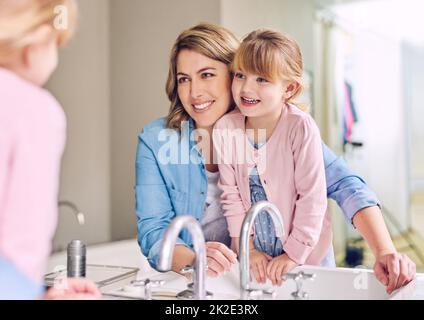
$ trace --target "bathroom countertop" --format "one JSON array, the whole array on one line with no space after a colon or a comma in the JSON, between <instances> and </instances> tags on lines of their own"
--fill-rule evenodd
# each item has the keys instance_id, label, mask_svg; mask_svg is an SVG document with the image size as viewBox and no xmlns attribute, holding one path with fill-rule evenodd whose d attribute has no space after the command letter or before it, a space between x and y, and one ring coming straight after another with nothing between
<instances>
[{"instance_id":1,"label":"bathroom countertop","mask_svg":"<svg viewBox=\"0 0 424 320\"><path fill-rule=\"evenodd\" d=\"M140 279L148 277L155 277L159 275L166 275L151 268L146 259L141 252L136 239L130 239L126 240L87 246L87 264L128 267L134 267L139 268L136 278ZM415 282L409 284L401 294L396 297L399 299L424 299L424 273L418 273ZM54 252L49 259L47 268L48 272L56 271L61 268L66 268L66 251L55 253ZM174 277L178 275L175 273Z\"/></svg>"},{"instance_id":2,"label":"bathroom countertop","mask_svg":"<svg viewBox=\"0 0 424 320\"><path fill-rule=\"evenodd\" d=\"M130 239L119 241L87 246L86 260L87 264L105 265L129 267L136 267L140 269L139 274L149 274L156 271L149 266L147 260L141 252L136 239ZM51 272L60 268L66 266L67 255L66 250L52 254L49 258L47 268L48 272Z\"/></svg>"}]
</instances>

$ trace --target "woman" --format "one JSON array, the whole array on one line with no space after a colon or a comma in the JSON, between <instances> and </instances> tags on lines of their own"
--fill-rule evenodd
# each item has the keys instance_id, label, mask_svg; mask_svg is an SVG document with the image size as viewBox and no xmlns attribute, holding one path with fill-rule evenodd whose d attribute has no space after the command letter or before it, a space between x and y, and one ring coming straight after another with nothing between
<instances>
[{"instance_id":1,"label":"woman","mask_svg":"<svg viewBox=\"0 0 424 320\"><path fill-rule=\"evenodd\" d=\"M236 260L235 254L228 248L229 240L226 222L219 203L220 192L217 187L219 175L217 165L213 160L213 152L212 129L217 120L234 108L231 92L231 76L229 67L239 44L238 39L229 31L222 27L208 24L200 24L181 33L177 39L171 51L168 79L166 89L171 105L168 116L154 121L145 127L139 137L136 161L136 213L138 220L138 240L143 253L147 258L152 267L156 267L162 237L174 216L185 214L193 215L202 225L206 241L209 276L216 276L229 269ZM376 258L374 270L377 278L386 286L388 294L409 282L415 276L415 264L405 255L398 254L391 240L383 219L377 198L361 178L352 173L341 158L336 157L332 151L323 144L323 154L326 174L327 196L339 204L348 222L358 229L372 250ZM172 270L179 272L184 266L193 264L194 256L190 234L185 230L181 232L174 251Z\"/></svg>"}]
</instances>

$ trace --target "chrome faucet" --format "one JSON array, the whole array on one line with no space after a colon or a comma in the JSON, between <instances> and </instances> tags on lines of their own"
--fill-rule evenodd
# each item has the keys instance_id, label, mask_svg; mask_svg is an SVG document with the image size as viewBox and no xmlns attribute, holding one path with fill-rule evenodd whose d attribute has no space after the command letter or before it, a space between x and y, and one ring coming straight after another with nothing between
<instances>
[{"instance_id":1,"label":"chrome faucet","mask_svg":"<svg viewBox=\"0 0 424 320\"><path fill-rule=\"evenodd\" d=\"M65 206L70 208L73 212L77 220L79 225L84 225L85 221L85 217L84 215L78 208L74 203L66 200L62 200L58 202L58 207Z\"/></svg>"},{"instance_id":2,"label":"chrome faucet","mask_svg":"<svg viewBox=\"0 0 424 320\"><path fill-rule=\"evenodd\" d=\"M131 281L131 285L135 287L144 287L144 299L147 300L152 300L152 293L151 289L155 287L159 287L164 285L166 281L162 280L151 280L148 278L141 280L135 280Z\"/></svg>"},{"instance_id":3,"label":"chrome faucet","mask_svg":"<svg viewBox=\"0 0 424 320\"><path fill-rule=\"evenodd\" d=\"M313 280L316 278L316 274L312 273L313 274L308 274L302 271L301 271L297 273L289 273L284 275L283 278L284 281L291 279L295 281L297 290L291 294L294 299L297 300L308 300L309 298L309 294L303 290L303 281L306 280Z\"/></svg>"},{"instance_id":4,"label":"chrome faucet","mask_svg":"<svg viewBox=\"0 0 424 320\"><path fill-rule=\"evenodd\" d=\"M206 257L205 241L202 229L198 221L191 216L185 215L183 216L179 216L174 219L165 233L160 253L157 269L161 271L170 271L171 269L174 248L176 244L176 239L183 228L187 228L191 235L195 252L194 277L194 298L200 300L206 299L205 283L207 262Z\"/></svg>"},{"instance_id":5,"label":"chrome faucet","mask_svg":"<svg viewBox=\"0 0 424 320\"><path fill-rule=\"evenodd\" d=\"M249 259L250 261L249 252L249 245L250 231L253 224L257 216L261 211L266 210L270 215L273 221L276 231L276 236L282 239L284 236L284 232L283 221L280 212L277 207L273 204L267 201L259 201L250 208L243 221L239 245L240 255L240 281L242 293L242 298L250 297L249 291L251 291L249 277L250 272Z\"/></svg>"}]
</instances>

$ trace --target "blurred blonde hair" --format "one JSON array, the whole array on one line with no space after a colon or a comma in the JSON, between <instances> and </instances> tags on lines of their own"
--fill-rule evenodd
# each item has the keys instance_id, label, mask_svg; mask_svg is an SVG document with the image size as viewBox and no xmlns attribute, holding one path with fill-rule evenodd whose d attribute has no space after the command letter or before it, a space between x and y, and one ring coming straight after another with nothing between
<instances>
[{"instance_id":1,"label":"blurred blonde hair","mask_svg":"<svg viewBox=\"0 0 424 320\"><path fill-rule=\"evenodd\" d=\"M27 45L31 43L31 34L36 30L43 25L49 25L52 29L52 36L57 36L59 46L65 44L73 34L76 25L77 5L75 0L0 0L0 59L5 59L18 52ZM67 20L65 29L57 28L55 21L61 9L65 9Z\"/></svg>"},{"instance_id":2,"label":"blurred blonde hair","mask_svg":"<svg viewBox=\"0 0 424 320\"><path fill-rule=\"evenodd\" d=\"M303 69L303 63L301 51L296 41L283 33L267 29L259 29L248 34L243 40L235 55L232 67L232 72L239 70L243 72L255 74L271 81L280 80L290 82L296 82L298 86L292 95L286 101L286 103L294 104L303 111L308 111L306 106L296 102L295 100L301 93L303 89L303 83L302 79Z\"/></svg>"},{"instance_id":3,"label":"blurred blonde hair","mask_svg":"<svg viewBox=\"0 0 424 320\"><path fill-rule=\"evenodd\" d=\"M166 92L171 103L170 109L167 118L166 127L181 130L181 122L189 119L189 115L185 110L178 96L177 70L176 70L178 54L183 49L187 49L195 51L207 57L221 62L227 65L230 73L230 66L240 42L233 33L221 26L205 23L201 23L181 33L176 40L171 50L169 62L169 69L166 87ZM231 110L234 106L233 104L230 108Z\"/></svg>"}]
</instances>

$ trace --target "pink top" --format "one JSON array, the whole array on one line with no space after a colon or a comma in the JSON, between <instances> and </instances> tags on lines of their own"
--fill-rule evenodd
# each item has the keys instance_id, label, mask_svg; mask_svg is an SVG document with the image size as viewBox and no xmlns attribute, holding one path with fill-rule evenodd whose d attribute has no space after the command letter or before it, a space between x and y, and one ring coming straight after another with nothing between
<instances>
[{"instance_id":1,"label":"pink top","mask_svg":"<svg viewBox=\"0 0 424 320\"><path fill-rule=\"evenodd\" d=\"M216 124L214 128L214 143L216 156L221 155L221 164L219 164L220 178L219 185L223 192L221 198L224 214L226 216L231 237L239 237L243 220L247 211L251 206L250 197L249 176L252 170L256 166L268 200L277 206L282 215L285 231L285 235L282 241L284 250L292 260L299 264L311 264L318 265L327 254L332 241L331 220L330 215L327 211L326 183L321 140L319 130L311 117L306 113L294 106L288 105L283 111L274 131L264 146L256 150L244 134L245 128L245 118L238 109L222 117ZM235 130L242 133L236 139L228 137L234 134Z\"/></svg>"},{"instance_id":2,"label":"pink top","mask_svg":"<svg viewBox=\"0 0 424 320\"><path fill-rule=\"evenodd\" d=\"M57 101L45 90L35 86L7 70L0 68L0 256L11 262L22 272L39 285L42 281L51 247L51 243L57 223L58 199L58 189L60 162L64 147L66 130L66 121L63 111Z\"/></svg>"}]
</instances>

